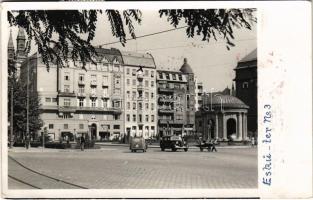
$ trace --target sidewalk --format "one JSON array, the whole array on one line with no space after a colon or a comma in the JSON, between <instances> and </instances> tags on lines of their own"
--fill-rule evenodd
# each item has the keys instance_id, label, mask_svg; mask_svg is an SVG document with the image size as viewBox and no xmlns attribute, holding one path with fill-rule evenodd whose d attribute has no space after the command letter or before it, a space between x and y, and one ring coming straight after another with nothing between
<instances>
[{"instance_id":1,"label":"sidewalk","mask_svg":"<svg viewBox=\"0 0 313 200\"><path fill-rule=\"evenodd\" d=\"M39 148L32 147L28 149L27 149L23 147L14 147L11 149L8 148L8 152L81 152L81 150L79 149L64 149L44 148L38 147ZM129 144L109 143L94 143L99 146L100 146L100 149L86 149L83 151L92 152L106 151L106 149L101 147L110 147L119 146L127 148L129 147ZM241 146L237 145L239 146L217 146L217 149L234 149L247 148L251 148L251 146ZM153 145L148 145L148 148L159 148L161 147L157 144L151 144ZM194 146L190 146L189 149L199 149L199 147Z\"/></svg>"},{"instance_id":2,"label":"sidewalk","mask_svg":"<svg viewBox=\"0 0 313 200\"><path fill-rule=\"evenodd\" d=\"M113 143L108 142L104 143L97 142L99 143L95 143L96 145L103 146L122 146L129 147L129 144ZM236 145L232 146L215 146L218 148L225 149L229 148L229 149L246 148L251 148L251 146L247 145ZM160 145L158 143L154 143L150 145L148 145L148 148L160 148ZM191 149L198 149L200 148L193 145L192 145L188 147Z\"/></svg>"}]
</instances>

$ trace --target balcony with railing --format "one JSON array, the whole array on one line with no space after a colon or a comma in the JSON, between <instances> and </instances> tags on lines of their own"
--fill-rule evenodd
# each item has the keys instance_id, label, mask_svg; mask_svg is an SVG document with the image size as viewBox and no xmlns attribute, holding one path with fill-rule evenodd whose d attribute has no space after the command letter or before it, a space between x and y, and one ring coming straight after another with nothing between
<instances>
[{"instance_id":1,"label":"balcony with railing","mask_svg":"<svg viewBox=\"0 0 313 200\"><path fill-rule=\"evenodd\" d=\"M98 107L83 106L79 107L76 107L76 110L81 111L85 111L100 112L112 112L116 114L120 114L122 111L122 109L121 108L111 107Z\"/></svg>"},{"instance_id":2,"label":"balcony with railing","mask_svg":"<svg viewBox=\"0 0 313 200\"><path fill-rule=\"evenodd\" d=\"M75 106L65 105L67 106L58 106L58 111L61 112L75 112L77 107Z\"/></svg>"},{"instance_id":3,"label":"balcony with railing","mask_svg":"<svg viewBox=\"0 0 313 200\"><path fill-rule=\"evenodd\" d=\"M166 87L159 87L158 90L160 92L172 92L170 93L174 92L174 88Z\"/></svg>"},{"instance_id":4,"label":"balcony with railing","mask_svg":"<svg viewBox=\"0 0 313 200\"><path fill-rule=\"evenodd\" d=\"M159 107L158 111L161 113L174 113L175 112L174 108L173 108L169 106L162 106L160 107Z\"/></svg>"},{"instance_id":5,"label":"balcony with railing","mask_svg":"<svg viewBox=\"0 0 313 200\"><path fill-rule=\"evenodd\" d=\"M183 120L179 120L165 119L159 119L158 123L159 121L159 124L183 124L184 123Z\"/></svg>"},{"instance_id":6,"label":"balcony with railing","mask_svg":"<svg viewBox=\"0 0 313 200\"><path fill-rule=\"evenodd\" d=\"M173 97L165 96L166 97L160 96L158 99L159 102L163 102L170 103L174 102L174 98Z\"/></svg>"},{"instance_id":7,"label":"balcony with railing","mask_svg":"<svg viewBox=\"0 0 313 200\"><path fill-rule=\"evenodd\" d=\"M138 84L137 87L138 90L143 90L144 89L144 85L142 84Z\"/></svg>"},{"instance_id":8,"label":"balcony with railing","mask_svg":"<svg viewBox=\"0 0 313 200\"><path fill-rule=\"evenodd\" d=\"M101 98L105 99L110 98L110 95L107 93L103 93L101 96Z\"/></svg>"},{"instance_id":9,"label":"balcony with railing","mask_svg":"<svg viewBox=\"0 0 313 200\"><path fill-rule=\"evenodd\" d=\"M67 91L59 91L58 94L59 97L76 97L76 95L74 91L73 92Z\"/></svg>"},{"instance_id":10,"label":"balcony with railing","mask_svg":"<svg viewBox=\"0 0 313 200\"><path fill-rule=\"evenodd\" d=\"M85 85L85 81L83 80L78 80L78 85Z\"/></svg>"},{"instance_id":11,"label":"balcony with railing","mask_svg":"<svg viewBox=\"0 0 313 200\"><path fill-rule=\"evenodd\" d=\"M97 97L97 94L95 92L91 92L89 95L90 97L95 98Z\"/></svg>"},{"instance_id":12,"label":"balcony with railing","mask_svg":"<svg viewBox=\"0 0 313 200\"><path fill-rule=\"evenodd\" d=\"M144 99L144 97L142 96L138 96L137 99L137 101L143 101Z\"/></svg>"},{"instance_id":13,"label":"balcony with railing","mask_svg":"<svg viewBox=\"0 0 313 200\"><path fill-rule=\"evenodd\" d=\"M86 97L86 93L84 92L78 92L77 95L77 97Z\"/></svg>"},{"instance_id":14,"label":"balcony with railing","mask_svg":"<svg viewBox=\"0 0 313 200\"><path fill-rule=\"evenodd\" d=\"M108 87L109 86L109 82L107 81L102 81L102 86L104 87Z\"/></svg>"},{"instance_id":15,"label":"balcony with railing","mask_svg":"<svg viewBox=\"0 0 313 200\"><path fill-rule=\"evenodd\" d=\"M95 80L91 80L90 85L93 86L97 86L97 81Z\"/></svg>"}]
</instances>

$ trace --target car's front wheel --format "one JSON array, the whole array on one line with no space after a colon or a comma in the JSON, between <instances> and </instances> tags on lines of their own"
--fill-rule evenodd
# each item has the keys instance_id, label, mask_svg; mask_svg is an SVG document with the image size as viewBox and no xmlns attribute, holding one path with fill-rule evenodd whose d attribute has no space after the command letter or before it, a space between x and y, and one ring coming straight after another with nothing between
<instances>
[{"instance_id":1,"label":"car's front wheel","mask_svg":"<svg viewBox=\"0 0 313 200\"><path fill-rule=\"evenodd\" d=\"M172 151L175 152L178 150L176 148L172 148Z\"/></svg>"},{"instance_id":2,"label":"car's front wheel","mask_svg":"<svg viewBox=\"0 0 313 200\"><path fill-rule=\"evenodd\" d=\"M184 151L187 152L188 150L188 148L184 148Z\"/></svg>"}]
</instances>

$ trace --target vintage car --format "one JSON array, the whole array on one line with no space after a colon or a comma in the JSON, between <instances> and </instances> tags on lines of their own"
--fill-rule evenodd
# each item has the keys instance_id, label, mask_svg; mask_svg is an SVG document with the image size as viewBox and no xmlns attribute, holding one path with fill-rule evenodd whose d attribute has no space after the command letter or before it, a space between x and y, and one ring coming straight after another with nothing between
<instances>
[{"instance_id":1,"label":"vintage car","mask_svg":"<svg viewBox=\"0 0 313 200\"><path fill-rule=\"evenodd\" d=\"M171 149L173 151L177 151L177 149L182 149L186 152L187 152L189 147L187 141L184 140L181 136L173 135L171 136L163 136L160 142L160 147L163 152L166 149Z\"/></svg>"},{"instance_id":2,"label":"vintage car","mask_svg":"<svg viewBox=\"0 0 313 200\"><path fill-rule=\"evenodd\" d=\"M144 138L142 137L133 137L130 142L130 148L131 152L136 152L138 150L142 150L143 152L147 152L146 151L148 147Z\"/></svg>"}]
</instances>

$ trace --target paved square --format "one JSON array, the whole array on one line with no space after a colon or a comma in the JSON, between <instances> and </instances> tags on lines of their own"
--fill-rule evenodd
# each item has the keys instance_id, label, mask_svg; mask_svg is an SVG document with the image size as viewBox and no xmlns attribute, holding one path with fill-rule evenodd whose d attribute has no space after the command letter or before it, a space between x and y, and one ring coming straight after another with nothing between
<instances>
[{"instance_id":1,"label":"paved square","mask_svg":"<svg viewBox=\"0 0 313 200\"><path fill-rule=\"evenodd\" d=\"M83 152L78 150L58 150L42 152L9 152L9 156L19 162L23 167L11 159L9 159L9 189L29 189L35 186L44 189L72 189L78 186L93 189L179 189L186 188L190 189L195 188L257 188L257 148L220 148L217 153L207 152L200 152L199 149L191 149L187 152L181 151L174 152L168 151L163 152L158 148L151 148L145 153L131 153L127 147L119 146L108 146L98 150L87 150ZM65 183L51 179L51 177L67 182ZM15 180L17 179L31 185L24 184Z\"/></svg>"}]
</instances>

